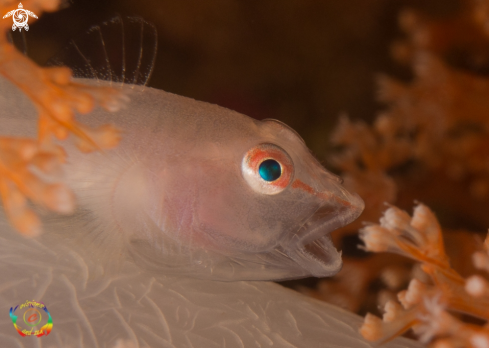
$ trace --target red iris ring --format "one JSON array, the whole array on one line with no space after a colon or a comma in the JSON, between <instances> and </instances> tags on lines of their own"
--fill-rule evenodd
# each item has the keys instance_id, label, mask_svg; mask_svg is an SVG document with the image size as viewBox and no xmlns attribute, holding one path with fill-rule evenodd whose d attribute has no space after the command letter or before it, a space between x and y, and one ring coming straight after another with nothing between
<instances>
[{"instance_id":1,"label":"red iris ring","mask_svg":"<svg viewBox=\"0 0 489 348\"><path fill-rule=\"evenodd\" d=\"M244 158L243 165L247 167L247 172L251 174L253 178L252 180L259 182L259 186L263 188L266 191L266 187L275 188L269 192L263 192L264 193L272 194L280 192L288 186L293 178L294 168L292 161L286 152L278 146L271 144L261 144L248 151ZM269 159L277 161L281 167L281 174L279 178L273 181L265 181L259 174L260 164ZM251 184L250 179L246 180ZM256 185L252 185L253 188Z\"/></svg>"}]
</instances>

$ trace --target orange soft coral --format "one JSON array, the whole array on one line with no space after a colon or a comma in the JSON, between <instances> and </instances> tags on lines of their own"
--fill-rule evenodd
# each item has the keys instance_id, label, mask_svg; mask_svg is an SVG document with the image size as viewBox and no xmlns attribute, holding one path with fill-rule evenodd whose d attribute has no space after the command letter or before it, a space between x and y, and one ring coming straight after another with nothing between
<instances>
[{"instance_id":1,"label":"orange soft coral","mask_svg":"<svg viewBox=\"0 0 489 348\"><path fill-rule=\"evenodd\" d=\"M461 346L472 347L481 347L480 342L489 342L489 329L485 326L481 326L465 323L454 317L449 311L467 314L485 320L489 320L489 298L485 280L479 276L469 278L467 281L451 268L444 248L441 229L436 218L429 208L421 204L415 208L412 219L406 212L391 206L385 213L379 225L370 225L361 230L361 237L368 251L381 252L388 251L408 257L421 263L422 269L431 279L431 283L425 283L413 278L407 290L400 292L398 298L401 304L392 301L386 302L383 321L369 313L360 331L364 337L373 341L390 339L412 328L423 343L433 342L435 346L443 345L457 347ZM487 256L489 241L489 236L486 240L484 253L476 253L474 259L479 268L489 269L489 256Z\"/></svg>"},{"instance_id":2,"label":"orange soft coral","mask_svg":"<svg viewBox=\"0 0 489 348\"><path fill-rule=\"evenodd\" d=\"M58 213L70 213L74 208L73 195L61 184L47 184L31 170L32 166L44 172L64 162L63 150L53 143L54 138L64 140L72 133L77 139L78 148L84 152L107 149L116 146L120 137L119 131L108 124L97 129L91 129L75 121L75 112L84 114L90 112L96 104L112 111L117 109L122 100L121 95L112 88L87 86L73 81L71 69L65 68L41 68L14 48L3 34L0 38L0 74L19 87L33 102L39 113L39 122L38 139L14 139L6 137L0 139L0 193L8 218L22 234L32 236L41 232L40 220L27 204L27 199ZM42 12L57 10L60 0L25 0L24 7L40 16ZM17 7L17 2L3 0L0 4L0 13L6 13ZM10 21L0 21L0 32L11 29Z\"/></svg>"},{"instance_id":3,"label":"orange soft coral","mask_svg":"<svg viewBox=\"0 0 489 348\"><path fill-rule=\"evenodd\" d=\"M487 26L487 0L462 0L459 9L441 17L431 17L412 10L401 11L400 23L406 37L394 45L393 51L398 61L412 68L410 80L382 76L378 78L378 99L385 106L372 124L362 121L353 121L343 116L332 136L333 143L339 150L331 161L342 173L347 187L359 193L366 203L365 211L358 221L332 235L338 245L346 245L345 267L347 271L330 280L321 280L316 291L310 292L313 296L338 303L361 313L365 311L375 312L379 303L387 306L388 318L397 318L394 323L377 325L381 320L370 315L364 332L374 338L388 337L409 327L425 327L425 332L432 332L419 319L420 313L427 317L436 309L468 312L476 316L487 318L487 311L474 304L474 297L464 290L465 280L448 265L448 254L453 259L452 267L465 276L474 273L475 269L466 258L474 252L475 234L467 229L479 230L489 226L489 117L489 80L486 73L489 65ZM368 227L365 231L371 231L366 238L369 249L391 251L422 264L414 267L414 278L428 284L421 292L423 300L406 308L393 304L394 294L404 287L412 264L393 254L359 255L348 251L355 239L347 235L356 232L362 221L377 221L385 208L384 202L404 207L410 206L414 200L422 200L435 207L450 230L444 237L448 249L445 253L438 224L427 208L417 208L413 222L407 214L396 208L387 209L380 226ZM486 282L476 275L470 283L482 302L487 290ZM388 286L390 269L396 269L397 281ZM416 293L419 283L415 282L407 293L408 297ZM416 221L425 221L432 230L416 225ZM360 289L349 291L348 284L356 284ZM358 279L354 280L347 274L356 274Z\"/></svg>"}]
</instances>

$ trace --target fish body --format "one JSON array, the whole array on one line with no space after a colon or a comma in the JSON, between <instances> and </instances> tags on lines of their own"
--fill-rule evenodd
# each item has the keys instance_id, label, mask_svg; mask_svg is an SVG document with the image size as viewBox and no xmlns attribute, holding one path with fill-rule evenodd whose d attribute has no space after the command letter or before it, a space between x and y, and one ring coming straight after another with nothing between
<instances>
[{"instance_id":1,"label":"fish body","mask_svg":"<svg viewBox=\"0 0 489 348\"><path fill-rule=\"evenodd\" d=\"M113 123L123 131L123 140L115 150L82 155L72 143L63 143L69 159L64 169L64 181L76 194L78 209L73 215L62 217L45 215L43 236L25 240L9 226L4 216L0 216L0 302L2 347L73 347L334 347L371 347L359 334L360 318L343 310L306 297L275 284L256 280L333 275L341 266L341 258L330 242L327 234L357 218L364 206L359 197L346 191L338 178L324 169L314 158L298 135L278 121L257 121L223 108L148 88L125 87L131 100L123 110L113 114L98 110L81 120L91 126ZM0 118L3 135L35 136L35 111L27 99L6 81L0 81L0 103L4 111ZM49 335L41 337L20 337L7 316L9 309L30 299L43 302L52 314L53 328ZM390 347L416 346L412 341L395 340Z\"/></svg>"},{"instance_id":2,"label":"fish body","mask_svg":"<svg viewBox=\"0 0 489 348\"><path fill-rule=\"evenodd\" d=\"M258 121L221 107L149 88L125 88L131 101L125 108L113 114L99 109L81 119L93 128L107 123L115 124L123 132L123 140L117 149L90 154L81 154L73 144L64 144L69 163L65 167L65 181L76 194L79 213L71 220L84 225L87 229L80 235L71 237L79 243L90 241L86 248L99 253L99 258L111 263L121 254L128 255L143 267L163 272L217 280L257 280L286 279L310 276L331 276L341 269L341 257L332 244L328 233L353 221L363 211L363 201L355 194L349 193L341 184L340 179L323 168L310 152L301 138L289 127L275 120ZM266 160L280 167L277 180L265 181L259 174L260 167ZM27 116L12 117L17 121L24 119L23 131L36 126Z\"/></svg>"}]
</instances>

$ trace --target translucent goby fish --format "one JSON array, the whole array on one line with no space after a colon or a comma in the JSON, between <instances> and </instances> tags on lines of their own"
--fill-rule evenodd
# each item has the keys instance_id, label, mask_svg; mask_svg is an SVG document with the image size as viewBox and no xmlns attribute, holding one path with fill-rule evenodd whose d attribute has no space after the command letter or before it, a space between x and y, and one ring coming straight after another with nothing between
<instances>
[{"instance_id":1,"label":"translucent goby fish","mask_svg":"<svg viewBox=\"0 0 489 348\"><path fill-rule=\"evenodd\" d=\"M354 220L362 211L363 203L359 197L345 190L338 178L327 171L315 160L300 137L288 127L277 121L257 121L226 109L154 89L124 85L130 101L123 110L113 114L98 110L82 118L91 127L112 122L123 131L123 140L116 149L87 155L79 153L73 145L62 143L70 159L64 169L64 180L76 193L78 210L70 217L46 216L44 220L45 234L35 239L23 239L1 216L0 245L0 314L0 337L3 347L263 347L369 347L357 331L362 319L338 308L305 297L272 283L255 281L332 275L340 270L341 258L328 237L332 231ZM17 136L35 136L34 109L27 98L8 82L0 79L1 133ZM44 303L52 316L52 331L44 337L22 337L14 328L8 310L31 299ZM395 340L390 347L414 346L413 341Z\"/></svg>"},{"instance_id":2,"label":"translucent goby fish","mask_svg":"<svg viewBox=\"0 0 489 348\"><path fill-rule=\"evenodd\" d=\"M116 150L84 156L67 147L71 163L66 169L66 178L78 196L78 211L73 216L45 218L44 234L35 239L26 239L13 230L2 216L0 220L0 339L2 347L112 347L123 348L146 347L303 347L373 347L357 333L363 319L340 308L309 298L272 282L235 280L281 279L311 275L332 275L340 269L340 256L327 238L332 230L354 219L361 212L362 200L344 189L337 178L327 172L314 159L298 136L285 126L273 121L259 122L225 109L149 88L140 91L135 88L130 95L131 100L123 111L116 114L96 112L85 119L91 123L114 121L124 132L123 141ZM46 337L21 337L14 328L8 314L11 309L27 300L43 301L52 316L52 332ZM10 118L0 120L3 128L8 124L10 134L24 134L35 131L27 120L33 111L26 98L5 81L0 81L0 103ZM260 173L252 170L256 157L267 151L268 155L259 162L272 158L284 166L293 166L288 185L273 186L259 177ZM386 347L416 347L415 341L400 339L388 343Z\"/></svg>"},{"instance_id":3,"label":"translucent goby fish","mask_svg":"<svg viewBox=\"0 0 489 348\"><path fill-rule=\"evenodd\" d=\"M117 149L90 154L82 154L73 146L63 144L68 156L68 164L64 167L66 183L76 195L79 212L72 219L87 228L77 237L71 230L62 233L77 239L76 243L84 243L104 262L114 262L121 253L130 255L141 267L156 270L166 274L176 274L216 280L276 280L311 276L322 277L334 275L341 269L341 255L332 244L329 234L354 220L363 210L363 201L343 187L340 179L323 168L310 152L301 138L289 127L275 120L258 121L224 108L149 88L140 91L128 88L129 104L121 111L114 113L97 110L83 117L83 123L94 127L108 123L115 124L124 134ZM24 135L30 130L35 133L34 111L19 94L1 91L4 101L16 102L4 109L9 118L1 118L3 132L12 135Z\"/></svg>"},{"instance_id":4,"label":"translucent goby fish","mask_svg":"<svg viewBox=\"0 0 489 348\"><path fill-rule=\"evenodd\" d=\"M217 280L277 280L311 276L324 277L336 274L341 269L341 255L332 244L328 234L356 219L364 208L360 196L349 192L342 186L340 178L327 171L313 156L300 136L285 124L275 120L259 121L221 107L149 88L140 88L124 83L120 85L113 82L149 75L141 70L142 58L137 56L135 69L128 69L131 60L124 54L124 79L120 78L113 60L102 54L100 61L87 55L80 42L71 48L82 60L70 62L78 76L102 75L111 82L84 80L88 83L110 84L123 90L131 102L119 112L111 113L100 109L79 118L87 127L95 128L110 123L122 131L122 140L117 148L84 155L68 141L60 143L65 149L69 163L65 166L64 180L76 196L78 212L72 220L85 226L87 231L78 236L70 232L77 244L83 244L104 264L122 262L127 255L143 268L165 273ZM3 93L14 109L3 112L9 119L2 119L2 133L12 135L36 134L35 110L29 109L27 101L16 101L17 95L8 96ZM100 47L89 46L91 50L108 52L109 39L100 38L103 33L119 29L124 22L117 18L108 25L91 29L88 33L104 45ZM143 24L141 31L150 31L152 27L136 21L130 31L139 40L137 23ZM10 124L16 125L21 132L15 133ZM125 42L116 42L115 47L124 47ZM123 38L128 40L128 29Z\"/></svg>"}]
</instances>

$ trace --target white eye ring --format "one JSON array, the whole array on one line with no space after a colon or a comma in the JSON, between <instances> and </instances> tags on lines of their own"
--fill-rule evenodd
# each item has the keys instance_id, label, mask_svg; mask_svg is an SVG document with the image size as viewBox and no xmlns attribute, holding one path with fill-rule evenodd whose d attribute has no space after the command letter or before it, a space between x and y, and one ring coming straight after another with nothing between
<instances>
[{"instance_id":1,"label":"white eye ring","mask_svg":"<svg viewBox=\"0 0 489 348\"><path fill-rule=\"evenodd\" d=\"M245 180L252 189L256 192L269 195L277 194L286 189L292 180L294 175L294 165L289 155L283 149L276 145L268 143L260 144L247 151L242 161L242 174ZM272 160L280 165L280 174L275 180L265 180L260 174L260 165L267 160Z\"/></svg>"}]
</instances>

